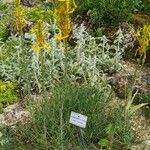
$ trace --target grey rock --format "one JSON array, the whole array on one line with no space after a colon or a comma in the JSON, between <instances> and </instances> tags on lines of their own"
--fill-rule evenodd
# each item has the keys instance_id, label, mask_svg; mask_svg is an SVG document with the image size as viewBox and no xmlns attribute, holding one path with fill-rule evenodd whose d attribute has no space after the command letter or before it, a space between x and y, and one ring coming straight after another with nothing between
<instances>
[{"instance_id":1,"label":"grey rock","mask_svg":"<svg viewBox=\"0 0 150 150\"><path fill-rule=\"evenodd\" d=\"M2 114L0 114L0 125L3 126L10 126L14 125L19 122L23 123L23 124L27 122L28 122L28 121L30 117L30 113L26 110L23 109L20 105L21 104L15 103L17 104L10 105L4 109Z\"/></svg>"}]
</instances>

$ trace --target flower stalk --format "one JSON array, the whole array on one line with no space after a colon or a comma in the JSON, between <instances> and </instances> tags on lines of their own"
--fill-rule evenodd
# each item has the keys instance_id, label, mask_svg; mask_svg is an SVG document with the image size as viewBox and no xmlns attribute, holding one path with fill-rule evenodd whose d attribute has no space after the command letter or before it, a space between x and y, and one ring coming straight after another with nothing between
<instances>
[{"instance_id":1,"label":"flower stalk","mask_svg":"<svg viewBox=\"0 0 150 150\"><path fill-rule=\"evenodd\" d=\"M14 15L15 19L15 30L16 30L20 33L22 33L22 29L26 26L27 22L24 18L24 16L22 8L20 4L20 0L14 0L15 7L15 11Z\"/></svg>"},{"instance_id":2,"label":"flower stalk","mask_svg":"<svg viewBox=\"0 0 150 150\"><path fill-rule=\"evenodd\" d=\"M74 0L58 0L60 4L59 8L55 11L56 21L57 19L57 25L60 31L59 32L56 36L56 39L59 41L63 40L68 38L72 30L71 19L71 14L73 13L77 6L76 5Z\"/></svg>"},{"instance_id":3,"label":"flower stalk","mask_svg":"<svg viewBox=\"0 0 150 150\"><path fill-rule=\"evenodd\" d=\"M47 42L46 39L47 41L47 37L44 27L44 22L42 20L38 20L37 24L32 28L31 32L35 34L36 37L35 42L32 47L33 50L37 56L39 55L42 49L47 49L51 48Z\"/></svg>"}]
</instances>

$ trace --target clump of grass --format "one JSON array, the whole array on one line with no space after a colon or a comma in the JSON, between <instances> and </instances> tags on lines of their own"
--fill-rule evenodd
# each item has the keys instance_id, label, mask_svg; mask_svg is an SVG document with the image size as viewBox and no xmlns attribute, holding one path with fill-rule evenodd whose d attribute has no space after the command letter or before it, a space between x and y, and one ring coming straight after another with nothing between
<instances>
[{"instance_id":1,"label":"clump of grass","mask_svg":"<svg viewBox=\"0 0 150 150\"><path fill-rule=\"evenodd\" d=\"M125 149L126 146L129 145L132 140L132 138L129 127L123 116L123 109L117 108L114 110L108 109L108 100L106 96L106 90L102 89L97 89L93 87L86 85L82 85L72 84L67 82L57 85L52 91L52 95L50 98L47 93L44 96L41 103L36 105L33 105L31 110L32 118L29 124L21 125L16 126L15 130L9 129L7 132L9 144L9 149L34 149L38 150L59 149L72 149L76 150L87 149L96 149L102 147L98 144L100 140L108 141L108 147L116 150L123 147ZM71 110L88 116L87 128L83 129L70 124L69 121Z\"/></svg>"}]
</instances>

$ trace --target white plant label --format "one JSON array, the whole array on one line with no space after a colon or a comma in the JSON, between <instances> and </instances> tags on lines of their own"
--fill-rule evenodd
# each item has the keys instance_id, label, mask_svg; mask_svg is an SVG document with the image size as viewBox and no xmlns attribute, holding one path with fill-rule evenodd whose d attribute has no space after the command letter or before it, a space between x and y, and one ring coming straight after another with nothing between
<instances>
[{"instance_id":1,"label":"white plant label","mask_svg":"<svg viewBox=\"0 0 150 150\"><path fill-rule=\"evenodd\" d=\"M85 128L87 123L87 119L88 117L84 115L74 112L71 112L70 121L69 122L74 125L81 127L81 128Z\"/></svg>"}]
</instances>

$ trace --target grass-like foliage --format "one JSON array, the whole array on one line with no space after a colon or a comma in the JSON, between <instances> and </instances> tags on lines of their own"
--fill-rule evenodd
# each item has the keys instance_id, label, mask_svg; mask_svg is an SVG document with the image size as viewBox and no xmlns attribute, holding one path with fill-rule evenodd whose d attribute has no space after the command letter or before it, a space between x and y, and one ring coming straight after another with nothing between
<instances>
[{"instance_id":1,"label":"grass-like foliage","mask_svg":"<svg viewBox=\"0 0 150 150\"><path fill-rule=\"evenodd\" d=\"M78 150L85 149L92 150L97 149L104 145L104 142L107 141L107 145L104 146L116 150L121 146L124 150L128 144L129 146L132 138L129 126L125 122L122 108L111 109L108 107L110 96L108 100L108 92L104 89L97 89L88 85L71 84L67 82L63 82L63 83L56 85L52 91L52 95L51 97L45 95L41 101L43 101L39 104L31 106L31 114L32 118L28 124L23 125L19 125L14 129L10 129L7 133L3 132L4 136L8 135L6 144L3 144L3 148L10 146L8 149L31 149L42 150L57 149ZM69 119L71 111L74 111L88 116L87 128L83 129L70 124Z\"/></svg>"}]
</instances>

